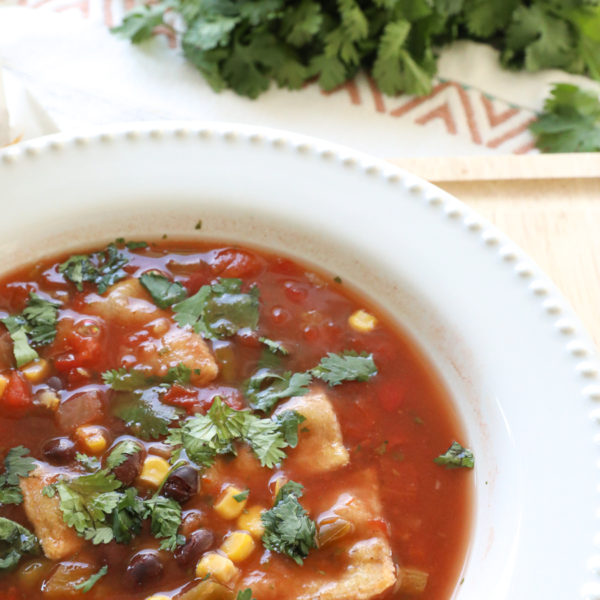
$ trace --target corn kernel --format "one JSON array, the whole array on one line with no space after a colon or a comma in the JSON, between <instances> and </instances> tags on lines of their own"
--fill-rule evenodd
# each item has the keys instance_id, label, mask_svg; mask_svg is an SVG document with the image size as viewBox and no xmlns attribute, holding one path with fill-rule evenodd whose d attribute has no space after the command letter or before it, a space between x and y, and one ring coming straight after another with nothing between
<instances>
[{"instance_id":1,"label":"corn kernel","mask_svg":"<svg viewBox=\"0 0 600 600\"><path fill-rule=\"evenodd\" d=\"M87 452L94 455L98 455L105 451L108 444L106 433L103 428L96 426L83 426L75 429L75 437L85 450Z\"/></svg>"},{"instance_id":2,"label":"corn kernel","mask_svg":"<svg viewBox=\"0 0 600 600\"><path fill-rule=\"evenodd\" d=\"M365 311L361 309L356 311L349 317L348 322L349 326L355 330L362 333L366 333L372 331L375 327L377 325L377 321L376 317Z\"/></svg>"},{"instance_id":3,"label":"corn kernel","mask_svg":"<svg viewBox=\"0 0 600 600\"><path fill-rule=\"evenodd\" d=\"M255 543L251 535L245 531L234 531L225 539L220 548L233 562L239 562L244 560L251 554L255 547Z\"/></svg>"},{"instance_id":4,"label":"corn kernel","mask_svg":"<svg viewBox=\"0 0 600 600\"><path fill-rule=\"evenodd\" d=\"M23 366L21 370L26 379L33 384L41 383L40 382L49 376L50 370L50 365L48 361L44 359L36 359Z\"/></svg>"},{"instance_id":5,"label":"corn kernel","mask_svg":"<svg viewBox=\"0 0 600 600\"><path fill-rule=\"evenodd\" d=\"M0 397L2 396L8 384L8 378L4 375L0 375Z\"/></svg>"},{"instance_id":6,"label":"corn kernel","mask_svg":"<svg viewBox=\"0 0 600 600\"><path fill-rule=\"evenodd\" d=\"M213 577L221 583L226 584L232 581L237 575L239 570L228 557L222 555L214 552L211 552L204 555L197 564L196 569L196 577L203 578L209 575Z\"/></svg>"},{"instance_id":7,"label":"corn kernel","mask_svg":"<svg viewBox=\"0 0 600 600\"><path fill-rule=\"evenodd\" d=\"M233 497L242 493L243 491L234 486L230 486L226 488L217 501L214 506L215 511L224 519L228 519L228 520L237 518L243 511L247 502L247 498L238 500Z\"/></svg>"},{"instance_id":8,"label":"corn kernel","mask_svg":"<svg viewBox=\"0 0 600 600\"><path fill-rule=\"evenodd\" d=\"M144 461L141 473L139 477L140 482L146 485L158 488L167 475L170 469L170 465L165 459L158 456L148 455Z\"/></svg>"},{"instance_id":9,"label":"corn kernel","mask_svg":"<svg viewBox=\"0 0 600 600\"><path fill-rule=\"evenodd\" d=\"M237 524L240 529L249 532L254 538L258 539L262 538L264 531L264 527L261 519L261 515L265 510L263 507L256 505L247 509L238 517Z\"/></svg>"}]
</instances>

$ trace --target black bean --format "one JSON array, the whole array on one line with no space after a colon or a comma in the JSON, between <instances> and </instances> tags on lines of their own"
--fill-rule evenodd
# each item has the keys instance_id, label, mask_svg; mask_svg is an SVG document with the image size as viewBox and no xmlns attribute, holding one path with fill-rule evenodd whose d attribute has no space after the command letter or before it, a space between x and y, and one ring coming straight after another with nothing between
<instances>
[{"instance_id":1,"label":"black bean","mask_svg":"<svg viewBox=\"0 0 600 600\"><path fill-rule=\"evenodd\" d=\"M127 567L125 577L126 582L129 587L134 587L141 588L159 580L162 576L164 568L162 563L157 553L151 550L145 550L137 553L132 557Z\"/></svg>"},{"instance_id":2,"label":"black bean","mask_svg":"<svg viewBox=\"0 0 600 600\"><path fill-rule=\"evenodd\" d=\"M162 489L162 494L173 499L182 504L189 500L192 496L196 494L198 490L198 471L189 465L185 465L177 469L170 474Z\"/></svg>"},{"instance_id":3,"label":"black bean","mask_svg":"<svg viewBox=\"0 0 600 600\"><path fill-rule=\"evenodd\" d=\"M45 459L52 464L61 465L67 464L73 461L76 453L75 443L66 437L60 437L51 439L45 442L42 448L42 453Z\"/></svg>"},{"instance_id":4,"label":"black bean","mask_svg":"<svg viewBox=\"0 0 600 600\"><path fill-rule=\"evenodd\" d=\"M187 567L196 562L202 554L211 548L214 542L214 536L211 530L204 529L200 529L195 531L188 537L183 545L177 547L174 553L175 560L182 566Z\"/></svg>"},{"instance_id":5,"label":"black bean","mask_svg":"<svg viewBox=\"0 0 600 600\"><path fill-rule=\"evenodd\" d=\"M50 388L56 391L62 390L63 386L62 382L60 378L56 376L50 376L46 381L46 385Z\"/></svg>"},{"instance_id":6,"label":"black bean","mask_svg":"<svg viewBox=\"0 0 600 600\"><path fill-rule=\"evenodd\" d=\"M122 482L126 486L131 486L138 476L142 468L143 454L143 450L140 445L140 451L127 456L124 462L112 469L112 471L117 479Z\"/></svg>"}]
</instances>

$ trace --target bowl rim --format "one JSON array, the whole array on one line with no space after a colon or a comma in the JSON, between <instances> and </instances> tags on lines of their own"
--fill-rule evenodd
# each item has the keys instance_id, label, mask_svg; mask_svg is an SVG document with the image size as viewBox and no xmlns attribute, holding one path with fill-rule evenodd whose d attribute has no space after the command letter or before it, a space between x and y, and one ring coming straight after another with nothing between
<instances>
[{"instance_id":1,"label":"bowl rim","mask_svg":"<svg viewBox=\"0 0 600 600\"><path fill-rule=\"evenodd\" d=\"M3 171L20 164L30 164L35 168L35 161L47 154L59 155L65 149L86 147L97 144L108 146L117 142L135 143L143 140L182 139L196 137L206 140L215 137L226 143L234 143L242 140L252 145L266 144L275 149L291 149L301 155L315 155L319 161L340 163L344 169L353 170L369 178L400 187L450 221L462 223L465 234L478 238L483 245L493 250L496 257L510 266L514 277L529 295L535 299L541 312L549 316L548 327L554 332L558 332L565 354L573 358L574 375L581 381L580 390L583 397L594 402L600 401L600 366L593 343L572 308L546 274L515 244L473 209L435 186L384 160L324 140L277 129L231 123L170 121L164 122L126 123L110 126L96 127L76 133L61 133L23 142L0 150L0 181ZM600 552L589 555L588 565L589 579L581 584L581 598L600 599ZM594 409L588 416L597 428L600 423L600 409ZM594 539L600 539L600 528L596 529Z\"/></svg>"}]
</instances>

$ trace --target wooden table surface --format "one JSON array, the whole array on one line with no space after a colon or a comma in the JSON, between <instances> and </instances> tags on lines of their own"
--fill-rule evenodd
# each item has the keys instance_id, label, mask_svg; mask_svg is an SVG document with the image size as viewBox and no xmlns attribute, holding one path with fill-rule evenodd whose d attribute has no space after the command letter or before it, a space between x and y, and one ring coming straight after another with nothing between
<instances>
[{"instance_id":1,"label":"wooden table surface","mask_svg":"<svg viewBox=\"0 0 600 600\"><path fill-rule=\"evenodd\" d=\"M493 223L526 251L560 288L600 347L600 154L583 154L579 155L548 155L421 159L392 159L393 162L429 180L456 196Z\"/></svg>"}]
</instances>

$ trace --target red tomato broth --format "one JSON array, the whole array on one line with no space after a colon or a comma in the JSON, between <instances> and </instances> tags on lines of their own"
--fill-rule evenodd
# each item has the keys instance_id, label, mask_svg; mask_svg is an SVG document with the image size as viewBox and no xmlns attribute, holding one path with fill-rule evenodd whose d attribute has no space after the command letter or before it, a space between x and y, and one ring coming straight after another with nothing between
<instances>
[{"instance_id":1,"label":"red tomato broth","mask_svg":"<svg viewBox=\"0 0 600 600\"><path fill-rule=\"evenodd\" d=\"M383 519L373 519L372 528L389 531L394 562L427 571L429 579L421 600L442 600L452 595L463 565L470 532L473 495L471 474L465 469L446 469L433 463L433 458L445 451L454 439L467 444L452 402L437 373L399 327L359 295L326 275L292 261L261 251L222 247L206 242L167 241L136 251L121 250L130 259L124 270L133 277L153 269L183 284L191 294L220 276L242 278L245 292L254 284L260 288L260 317L257 334L238 335L213 345L222 372L201 394L197 405L186 403L186 394L173 389L167 403L185 408L188 413L207 410L218 391L237 410L245 400L234 392L258 368L264 348L257 338L261 336L281 341L291 353L282 363L286 370L301 372L315 366L326 353L351 350L372 352L379 374L368 382L348 382L332 388L322 384L340 422L344 443L350 453L350 465L323 475L300 474L306 492L299 502L310 512L325 491L343 487L344 478L375 466L383 508ZM105 392L105 407L111 403L107 386L101 386L101 371L135 363L119 360L122 351L153 335L149 328L108 322L86 313L86 297L94 288L86 283L81 293L56 270L67 255L13 273L0 282L0 308L12 314L23 310L30 290L48 294L62 301L56 341L38 349L40 356L56 362L52 373L70 393L94 384ZM194 578L193 569L183 570L162 550L164 573L158 584L141 590L123 589L123 569L130 557L139 549L159 547L146 525L129 546L112 543L83 549L75 560L87 559L97 567L109 563L108 573L84 596L89 598L140 599L162 592L173 594ZM265 550L258 541L255 552L239 566L245 572L260 571L268 561L268 571L281 574L289 587L309 573L341 574L344 564L335 545L311 552L301 568L286 557ZM44 441L64 434L51 416L37 409L25 418L28 426L18 428L20 421L0 415L0 455L19 443L30 449L33 456L40 459ZM235 459L219 459L224 482L251 489L252 504L273 505L268 483L276 470L248 468L241 473ZM221 486L204 478L201 492L183 506L184 512L197 508L205 514L215 538L214 550L235 522L223 520L210 508ZM18 595L19 570L28 559L24 559L14 573L0 575L0 600L48 598L47 594L30 589ZM348 327L348 317L361 307L378 316L378 326L370 333L359 333ZM109 447L121 435L130 434L122 421L106 412L100 424L110 431ZM98 331L83 339L63 324L90 325L89 319L98 323ZM29 526L21 506L3 506L0 514ZM409 597L389 590L380 597L401 599ZM263 594L257 600L271 600L271 596Z\"/></svg>"}]
</instances>

